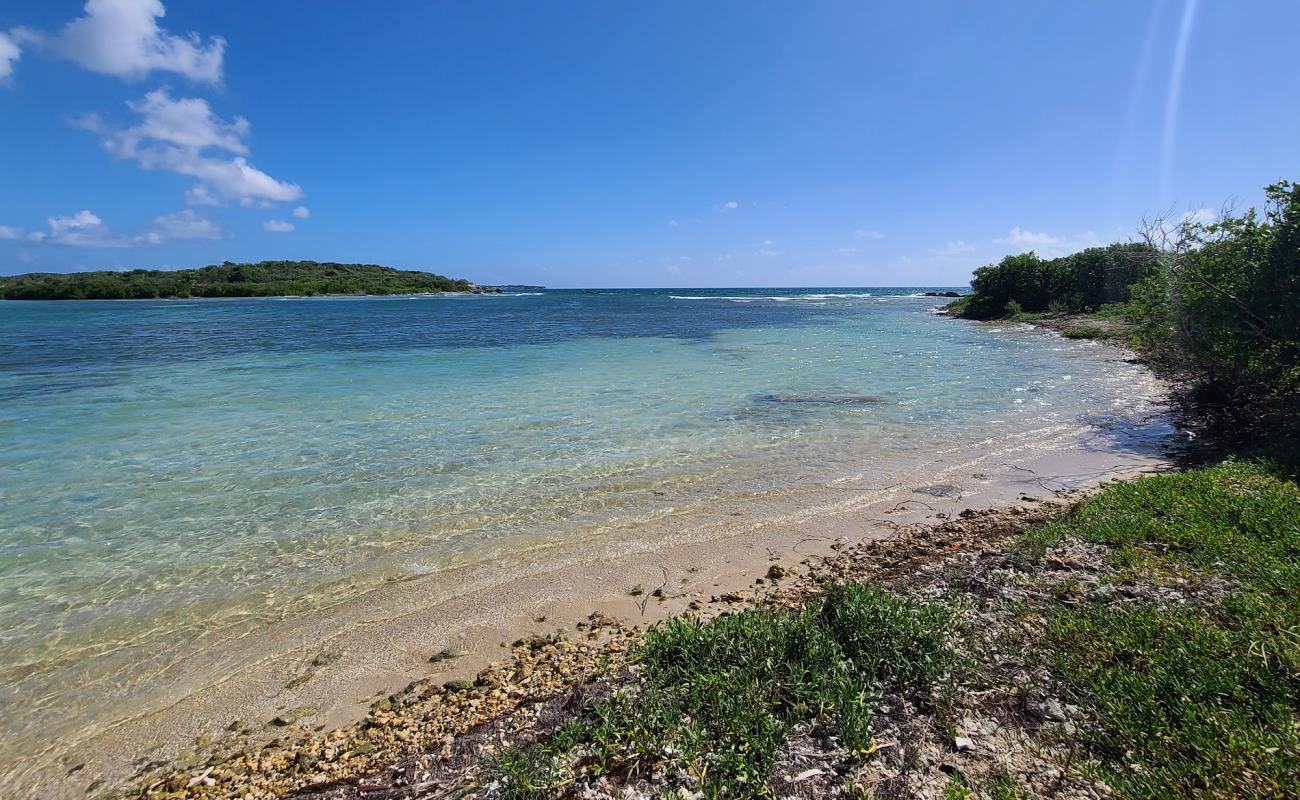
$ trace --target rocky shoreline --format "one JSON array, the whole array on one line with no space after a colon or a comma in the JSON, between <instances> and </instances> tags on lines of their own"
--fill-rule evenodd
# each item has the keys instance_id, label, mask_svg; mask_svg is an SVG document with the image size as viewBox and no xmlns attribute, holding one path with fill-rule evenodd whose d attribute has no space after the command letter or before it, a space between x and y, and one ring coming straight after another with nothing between
<instances>
[{"instance_id":1,"label":"rocky shoreline","mask_svg":"<svg viewBox=\"0 0 1300 800\"><path fill-rule=\"evenodd\" d=\"M1010 609L1068 583L1095 582L1099 554L1072 544L1049 552L1046 571L1019 574L1009 538L1070 509L1085 496L1079 491L1042 499L1023 495L1020 504L1006 508L964 511L952 519L903 527L890 539L835 544L835 554L791 564L775 562L746 589L692 604L688 614L707 619L752 607L793 607L820 593L829 580L871 581L895 593L925 599L962 591L971 597L972 622L983 631L972 655L996 668L973 685L959 687L946 735L931 709L904 697L885 697L875 735L877 752L865 760L838 748L819 730L796 731L773 776L773 788L787 796L843 795L842 774L857 770L856 784L902 788L914 796L938 796L954 771L969 777L1008 771L1034 794L1104 798L1106 789L1068 776L1061 766L1071 755L1057 742L1072 714L1030 668L1005 649L1009 630L1035 636L1032 624L1015 618ZM571 633L516 641L509 659L493 663L470 681L418 681L373 705L361 723L328 732L298 724L291 713L276 720L284 733L267 743L250 727L236 725L218 741L200 742L194 753L175 763L144 765L126 798L184 798L428 798L506 795L483 773L484 761L503 748L543 737L591 700L637 680L631 654L646 632L622 619L595 612ZM573 796L652 797L663 787L650 778L630 786L616 786L593 776ZM662 587L645 595L644 602L655 602L665 594Z\"/></svg>"}]
</instances>

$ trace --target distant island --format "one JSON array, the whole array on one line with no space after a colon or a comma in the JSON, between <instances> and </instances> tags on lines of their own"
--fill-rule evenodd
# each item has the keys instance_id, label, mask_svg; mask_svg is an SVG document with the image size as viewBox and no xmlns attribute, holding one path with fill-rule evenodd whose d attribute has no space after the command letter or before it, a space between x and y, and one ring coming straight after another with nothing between
<instances>
[{"instance_id":1,"label":"distant island","mask_svg":"<svg viewBox=\"0 0 1300 800\"><path fill-rule=\"evenodd\" d=\"M7 300L136 299L337 295L382 295L453 292L464 293L493 293L542 287L501 287L479 286L469 281L421 271L402 270L376 265L305 261L265 261L254 263L225 263L192 269L166 270L92 271L66 274L34 273L0 278L0 297Z\"/></svg>"}]
</instances>

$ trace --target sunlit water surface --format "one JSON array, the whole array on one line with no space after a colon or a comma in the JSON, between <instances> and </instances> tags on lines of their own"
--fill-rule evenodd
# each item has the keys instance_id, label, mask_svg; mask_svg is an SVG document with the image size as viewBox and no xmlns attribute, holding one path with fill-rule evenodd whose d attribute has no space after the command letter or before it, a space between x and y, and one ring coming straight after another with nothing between
<instances>
[{"instance_id":1,"label":"sunlit water surface","mask_svg":"<svg viewBox=\"0 0 1300 800\"><path fill-rule=\"evenodd\" d=\"M0 303L0 739L35 744L48 720L85 714L90 698L131 697L155 672L193 652L345 600L396 576L441 572L523 546L545 558L547 544L596 535L606 521L646 518L686 504L881 473L936 451L1015 432L1104 423L1144 390L1145 374L1098 347L1015 326L978 325L935 316L935 302L909 289L561 291L503 296Z\"/></svg>"}]
</instances>

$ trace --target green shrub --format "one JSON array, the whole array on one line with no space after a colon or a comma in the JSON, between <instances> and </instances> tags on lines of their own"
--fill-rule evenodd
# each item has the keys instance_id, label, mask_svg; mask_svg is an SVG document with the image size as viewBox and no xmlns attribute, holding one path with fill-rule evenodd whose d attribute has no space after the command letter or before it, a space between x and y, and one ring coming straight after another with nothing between
<instances>
[{"instance_id":1,"label":"green shrub","mask_svg":"<svg viewBox=\"0 0 1300 800\"><path fill-rule=\"evenodd\" d=\"M977 269L971 284L973 293L961 314L978 320L1009 316L1007 304L1014 301L1022 312L1058 314L1088 312L1108 304L1126 303L1130 296L1130 286L1152 275L1158 270L1159 253L1154 247L1144 244L1126 243L1088 249L1062 258L1042 260L1033 252L1008 256L998 263Z\"/></svg>"},{"instance_id":2,"label":"green shrub","mask_svg":"<svg viewBox=\"0 0 1300 800\"><path fill-rule=\"evenodd\" d=\"M634 778L665 764L695 777L706 797L755 797L767 794L766 779L789 730L795 723L817 719L834 726L845 746L862 751L869 749L872 713L883 691L899 689L921 703L946 696L941 690L962 663L951 646L956 614L944 606L895 598L876 586L847 583L828 587L826 595L797 611L750 610L706 621L676 617L649 634L638 658L642 671L638 691L619 693L584 710L582 717L551 738L500 753L488 768L510 797L544 796L572 779L578 761L595 774Z\"/></svg>"},{"instance_id":3,"label":"green shrub","mask_svg":"<svg viewBox=\"0 0 1300 800\"><path fill-rule=\"evenodd\" d=\"M1266 188L1267 204L1262 216L1252 209L1239 216L1228 215L1215 224L1183 226L1179 240L1163 254L1164 270L1144 280L1134 291L1135 314L1140 321L1139 343L1155 363L1180 380L1189 409L1216 422L1219 433L1234 432L1241 438L1270 439L1279 451L1287 447L1294 454L1300 439L1300 185L1284 182Z\"/></svg>"},{"instance_id":4,"label":"green shrub","mask_svg":"<svg viewBox=\"0 0 1300 800\"><path fill-rule=\"evenodd\" d=\"M1063 335L1067 338L1072 339L1090 340L1105 339L1109 336L1106 330L1100 327L1084 325L1082 326L1065 330Z\"/></svg>"}]
</instances>

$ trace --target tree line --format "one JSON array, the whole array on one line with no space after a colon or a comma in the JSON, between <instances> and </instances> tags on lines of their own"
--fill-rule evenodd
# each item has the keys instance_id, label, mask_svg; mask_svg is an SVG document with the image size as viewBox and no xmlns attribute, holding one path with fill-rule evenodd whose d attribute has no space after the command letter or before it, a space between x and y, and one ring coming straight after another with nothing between
<instances>
[{"instance_id":1,"label":"tree line","mask_svg":"<svg viewBox=\"0 0 1300 800\"><path fill-rule=\"evenodd\" d=\"M305 261L264 261L256 263L225 263L193 269L164 270L95 271L66 274L36 273L0 278L0 297L10 300L99 299L145 299L207 297L295 296L365 294L375 295L467 291L473 287L469 281L426 272L402 270L376 265Z\"/></svg>"},{"instance_id":2,"label":"tree line","mask_svg":"<svg viewBox=\"0 0 1300 800\"><path fill-rule=\"evenodd\" d=\"M1063 258L1044 260L1031 253L1010 256L975 271L971 295L949 307L957 315L979 319L1013 317L1027 313L1084 313L1102 311L1128 319L1134 328L1132 343L1151 366L1170 379L1182 407L1220 436L1247 442L1268 442L1274 452L1295 457L1300 449L1300 185L1285 180L1265 188L1265 207L1238 214L1224 210L1214 222L1160 218L1143 224L1137 242L1094 248Z\"/></svg>"}]
</instances>

